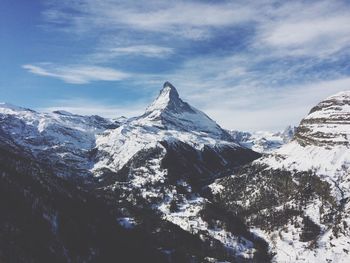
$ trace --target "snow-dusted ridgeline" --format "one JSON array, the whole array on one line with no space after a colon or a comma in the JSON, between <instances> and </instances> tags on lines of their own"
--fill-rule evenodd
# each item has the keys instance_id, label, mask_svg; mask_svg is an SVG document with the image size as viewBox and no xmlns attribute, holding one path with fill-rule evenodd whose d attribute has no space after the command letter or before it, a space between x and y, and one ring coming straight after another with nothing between
<instances>
[{"instance_id":1,"label":"snow-dusted ridgeline","mask_svg":"<svg viewBox=\"0 0 350 263\"><path fill-rule=\"evenodd\" d=\"M290 126L289 125L286 129L280 132L259 131L253 132L229 131L229 132L235 141L241 145L260 153L269 153L279 148L283 145L287 143L292 139L295 132L295 128Z\"/></svg>"},{"instance_id":2,"label":"snow-dusted ridgeline","mask_svg":"<svg viewBox=\"0 0 350 263\"><path fill-rule=\"evenodd\" d=\"M350 257L350 232L348 227L350 223L350 97L349 90L330 97L316 105L298 126L292 141L257 160L234 176L222 179L212 185L214 195L230 209L244 213L245 217L253 232L268 241L271 251L276 254L272 261L277 262L348 262Z\"/></svg>"},{"instance_id":3,"label":"snow-dusted ridgeline","mask_svg":"<svg viewBox=\"0 0 350 263\"><path fill-rule=\"evenodd\" d=\"M57 111L50 113L41 113L28 109L19 107L5 103L0 103L0 114L1 132L6 135L9 139L40 160L45 162L55 168L60 175L65 176L69 176L73 174L80 176L87 176L92 165L89 159L89 152L95 147L96 135L106 130L118 127L120 123L97 116L82 116L63 111Z\"/></svg>"}]
</instances>

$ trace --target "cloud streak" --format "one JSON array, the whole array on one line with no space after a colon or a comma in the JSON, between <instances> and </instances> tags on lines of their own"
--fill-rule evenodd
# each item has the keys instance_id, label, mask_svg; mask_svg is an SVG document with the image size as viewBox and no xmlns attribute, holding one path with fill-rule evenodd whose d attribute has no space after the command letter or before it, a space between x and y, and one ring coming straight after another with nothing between
<instances>
[{"instance_id":1,"label":"cloud streak","mask_svg":"<svg viewBox=\"0 0 350 263\"><path fill-rule=\"evenodd\" d=\"M218 29L228 29L234 27L247 25L255 27L255 38L251 44L256 47L263 44L265 48L278 49L291 49L294 55L328 55L338 51L349 45L350 21L350 13L349 6L342 1L309 1L275 1L271 0L259 1L246 1L242 2L228 1L219 2L177 1L166 2L155 0L144 2L119 1L101 0L97 1L85 0L65 1L51 1L51 5L44 13L45 18L52 24L58 25L69 32L78 34L102 32L112 34L120 34L120 32L129 31L131 35L143 32L159 33L191 40L202 40L215 36ZM315 46L321 50L315 53Z\"/></svg>"},{"instance_id":2,"label":"cloud streak","mask_svg":"<svg viewBox=\"0 0 350 263\"><path fill-rule=\"evenodd\" d=\"M95 1L77 0L74 5L69 1L51 2L50 8L44 12L45 17L52 23L59 24L65 29L72 30L78 33L92 31L98 29L105 31L116 29L119 30L126 28L141 31L159 32L182 36L186 38L199 40L207 37L209 33L209 29L241 23L254 16L255 10L248 7L229 2L214 4L204 3L193 1L177 1L165 2L154 0L138 3L127 1L111 1L107 0ZM72 17L71 14L66 12L67 9L76 11L76 15Z\"/></svg>"},{"instance_id":3,"label":"cloud streak","mask_svg":"<svg viewBox=\"0 0 350 263\"><path fill-rule=\"evenodd\" d=\"M43 63L39 65L41 66L28 64L21 66L26 70L31 73L42 76L56 78L61 80L67 83L74 84L86 84L95 81L116 81L123 80L131 76L130 74L110 68L105 67L93 66L80 65L64 66L55 65L50 63Z\"/></svg>"},{"instance_id":4,"label":"cloud streak","mask_svg":"<svg viewBox=\"0 0 350 263\"><path fill-rule=\"evenodd\" d=\"M255 45L261 45L275 49L285 55L322 57L331 55L343 50L349 46L350 34L350 9L340 1L334 1L331 3L327 1L310 2L310 3L296 1L294 2L289 2L275 9L275 14L270 15L270 19L266 19L259 24Z\"/></svg>"},{"instance_id":5,"label":"cloud streak","mask_svg":"<svg viewBox=\"0 0 350 263\"><path fill-rule=\"evenodd\" d=\"M121 57L127 57L131 58L140 57L155 58L162 59L167 58L175 53L173 48L172 48L155 45L142 45L112 46L111 47L109 43L108 46L100 48L98 52L88 55L89 59L95 62L101 63L108 62Z\"/></svg>"}]
</instances>

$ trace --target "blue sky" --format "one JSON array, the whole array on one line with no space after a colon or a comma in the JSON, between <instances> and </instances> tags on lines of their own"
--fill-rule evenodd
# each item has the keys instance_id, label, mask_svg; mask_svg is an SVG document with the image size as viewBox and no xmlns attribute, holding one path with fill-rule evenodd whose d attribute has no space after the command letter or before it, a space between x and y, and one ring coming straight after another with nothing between
<instances>
[{"instance_id":1,"label":"blue sky","mask_svg":"<svg viewBox=\"0 0 350 263\"><path fill-rule=\"evenodd\" d=\"M289 124L296 125L314 104L333 93L350 88L350 4L345 1L277 1L268 0L256 1L170 1L150 0L146 1L106 0L2 0L0 6L0 100L43 111L62 109L81 114L99 114L106 117L133 116L141 113L157 94L164 81L168 80L176 86L182 98L205 112L225 128L244 130L280 130Z\"/></svg>"}]
</instances>

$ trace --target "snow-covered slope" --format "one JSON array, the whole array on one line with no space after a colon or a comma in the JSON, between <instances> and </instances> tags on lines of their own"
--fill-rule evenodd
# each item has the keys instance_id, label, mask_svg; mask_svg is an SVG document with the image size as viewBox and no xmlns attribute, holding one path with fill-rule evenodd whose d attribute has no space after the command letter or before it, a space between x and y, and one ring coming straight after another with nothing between
<instances>
[{"instance_id":1,"label":"snow-covered slope","mask_svg":"<svg viewBox=\"0 0 350 263\"><path fill-rule=\"evenodd\" d=\"M225 205L229 210L239 214L244 214L246 220L255 233L269 242L271 251L275 253L274 262L349 262L350 254L350 193L350 91L345 91L337 94L326 99L313 108L310 112L301 122L297 129L293 140L270 154L264 156L242 170L235 175L221 180L212 185L218 202Z\"/></svg>"},{"instance_id":2,"label":"snow-covered slope","mask_svg":"<svg viewBox=\"0 0 350 263\"><path fill-rule=\"evenodd\" d=\"M279 148L290 141L294 135L295 129L294 127L288 126L284 131L278 132L261 131L253 132L229 131L234 140L240 144L257 152L264 153L268 153L273 151Z\"/></svg>"},{"instance_id":3,"label":"snow-covered slope","mask_svg":"<svg viewBox=\"0 0 350 263\"><path fill-rule=\"evenodd\" d=\"M252 161L261 155L251 150L236 144L230 135L208 116L181 100L174 86L166 82L155 101L148 107L143 115L130 119L116 129L107 131L97 136L95 162L92 172L100 182L100 189L117 193L128 198L119 202L131 202L135 206L141 205L150 207L160 215L162 219L177 225L182 229L197 236L205 243L217 243L217 249L223 249L227 260L239 257L252 259L256 254L264 253L255 247L256 240L248 232L246 238L225 228L223 220L215 220L211 223L203 216L208 210L207 206L208 200L202 196L203 188L214 179L224 176L226 172ZM129 213L123 216L130 218ZM215 216L220 216L218 211Z\"/></svg>"},{"instance_id":4,"label":"snow-covered slope","mask_svg":"<svg viewBox=\"0 0 350 263\"><path fill-rule=\"evenodd\" d=\"M263 164L266 164L273 168L278 169L284 168L291 170L305 171L312 170L317 174L324 177L332 184L337 183L336 189L341 186L347 194L345 197L350 197L350 183L343 177L349 177L350 171L350 91L339 93L326 99L313 108L308 115L301 122L296 131L293 141L285 145L279 149L272 155L257 161Z\"/></svg>"},{"instance_id":5,"label":"snow-covered slope","mask_svg":"<svg viewBox=\"0 0 350 263\"><path fill-rule=\"evenodd\" d=\"M265 243L248 231L240 221L227 215L209 201L207 185L231 171L256 159L261 155L236 143L229 134L205 114L181 100L174 86L166 82L156 100L148 107L143 115L129 119L122 118L110 120L95 116L81 116L62 111L47 113L41 113L7 104L0 104L0 146L7 150L15 149L16 158L21 160L23 156L39 164L38 169L30 172L30 178L37 178L42 188L48 187L46 182L40 179L39 172L47 169L67 184L60 188L60 192L65 193L85 191L96 195L108 205L115 216L113 223L128 228L127 232L139 228L153 242L151 245L173 262L194 262L233 261L237 259L252 260L259 257L268 258ZM43 215L53 226L54 236L61 228L62 219L54 211ZM89 219L82 219L82 224L90 225ZM21 164L14 159L13 168ZM96 207L96 203L91 203L92 212ZM97 253L92 246L90 254ZM93 225L90 229L99 229ZM42 200L50 199L49 195ZM6 167L1 162L0 167ZM45 208L50 205L42 204Z\"/></svg>"},{"instance_id":6,"label":"snow-covered slope","mask_svg":"<svg viewBox=\"0 0 350 263\"><path fill-rule=\"evenodd\" d=\"M95 116L82 116L63 111L43 113L7 104L0 104L0 146L7 150L15 149L16 158L20 159L24 156L38 164L38 169L47 170L62 181L69 181L60 191L69 193L72 191L80 194L81 190L94 194L111 206L111 213L116 215L114 223L131 229L139 227L154 242L152 245L174 262L193 262L193 257L198 262L205 262L204 258L214 256L222 261L240 258L252 259L260 255L267 257L265 247L257 244L257 238L247 231L238 231L230 225L229 220L219 210L211 211L210 202L205 196L206 186L232 169L237 168L258 158L259 154L234 142L231 135L205 114L181 100L174 86L166 82L155 101L148 107L143 115L129 119L121 118L110 120ZM61 228L54 212L43 215L53 225L54 232ZM186 244L186 248L180 247L189 237L195 240L195 244ZM34 169L29 176L40 180L39 172ZM14 157L13 167L20 166ZM42 179L40 187L48 187ZM50 196L44 196L43 200L50 199ZM97 208L91 203L92 210ZM90 224L85 218L83 223ZM96 253L92 248L90 254ZM6 167L1 162L0 167ZM180 261L179 254L183 256Z\"/></svg>"},{"instance_id":7,"label":"snow-covered slope","mask_svg":"<svg viewBox=\"0 0 350 263\"><path fill-rule=\"evenodd\" d=\"M50 113L40 113L32 110L19 107L5 103L0 103L0 128L2 133L24 150L32 154L36 158L51 165L59 171L61 175L72 173L76 173L76 175L87 175L88 170L91 166L89 159L89 152L95 147L95 136L104 130L117 127L120 124L97 116L81 116L62 111L58 111Z\"/></svg>"},{"instance_id":8,"label":"snow-covered slope","mask_svg":"<svg viewBox=\"0 0 350 263\"><path fill-rule=\"evenodd\" d=\"M204 151L206 147L210 147L220 155L220 152L225 150L246 152L249 156L250 151L245 149L234 142L231 136L214 121L202 112L196 109L180 99L177 90L168 82L166 82L155 101L147 108L145 113L139 117L133 118L126 122L117 129L108 131L98 137L96 142L98 151L102 153L99 158L93 169L98 176L98 171L102 168L107 168L113 171L119 171L138 151L153 148L159 146L161 142L166 142L169 144L183 143L199 151ZM223 164L228 161L221 156ZM109 158L103 157L107 154Z\"/></svg>"}]
</instances>

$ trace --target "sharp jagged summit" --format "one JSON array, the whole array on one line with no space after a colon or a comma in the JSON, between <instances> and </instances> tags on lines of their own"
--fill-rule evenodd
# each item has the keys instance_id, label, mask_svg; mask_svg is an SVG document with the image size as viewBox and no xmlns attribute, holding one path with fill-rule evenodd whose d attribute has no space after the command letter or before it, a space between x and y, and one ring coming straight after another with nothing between
<instances>
[{"instance_id":1,"label":"sharp jagged summit","mask_svg":"<svg viewBox=\"0 0 350 263\"><path fill-rule=\"evenodd\" d=\"M188 104L181 99L177 90L170 82L165 82L158 96L146 110L144 114L135 121L143 125L147 123L157 123L157 125L169 130L179 130L191 132L205 133L213 135L217 138L226 140L230 138L230 135L213 120L204 113Z\"/></svg>"},{"instance_id":2,"label":"sharp jagged summit","mask_svg":"<svg viewBox=\"0 0 350 263\"><path fill-rule=\"evenodd\" d=\"M180 113L185 111L192 112L194 111L191 108L188 103L184 102L181 100L178 92L174 86L169 82L167 82L169 81L165 82L158 96L154 101L146 110L146 114L149 113L156 111L170 111L174 113Z\"/></svg>"}]
</instances>

